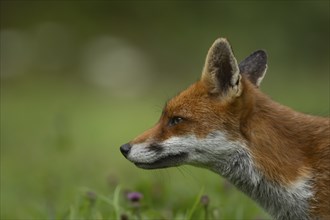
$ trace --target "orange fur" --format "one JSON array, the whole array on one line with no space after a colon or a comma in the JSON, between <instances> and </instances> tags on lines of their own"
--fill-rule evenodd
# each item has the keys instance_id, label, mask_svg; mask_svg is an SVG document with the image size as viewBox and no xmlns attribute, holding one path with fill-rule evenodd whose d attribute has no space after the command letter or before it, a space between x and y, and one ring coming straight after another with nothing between
<instances>
[{"instance_id":1,"label":"orange fur","mask_svg":"<svg viewBox=\"0 0 330 220\"><path fill-rule=\"evenodd\" d=\"M311 202L311 212L320 216L330 216L330 190L329 186L330 182L330 119L307 115L293 111L289 108L274 102L252 86L247 81L246 86L246 90L253 94L250 98L253 97L250 101L254 102L247 117L241 127L242 134L249 141L249 145L254 159L256 163L268 178L281 184L289 185L302 177L309 176L313 176L315 196Z\"/></svg>"}]
</instances>

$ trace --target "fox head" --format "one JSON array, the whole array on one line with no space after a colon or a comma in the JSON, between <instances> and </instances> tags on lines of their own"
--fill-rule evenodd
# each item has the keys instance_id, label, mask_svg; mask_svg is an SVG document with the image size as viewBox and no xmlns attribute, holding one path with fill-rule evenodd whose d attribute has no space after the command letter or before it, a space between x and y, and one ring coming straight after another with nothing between
<instances>
[{"instance_id":1,"label":"fox head","mask_svg":"<svg viewBox=\"0 0 330 220\"><path fill-rule=\"evenodd\" d=\"M266 72L267 66L267 57L265 52L261 50L254 52L238 65L230 45L226 39L220 38L215 41L208 52L200 80L196 82L166 103L159 120L156 125L120 148L123 155L137 166L146 169L164 168L188 164L218 170L219 163L226 164L233 158L238 157L241 151L243 151L245 138L242 132L244 121L251 110L253 99L251 93L257 89Z\"/></svg>"}]
</instances>

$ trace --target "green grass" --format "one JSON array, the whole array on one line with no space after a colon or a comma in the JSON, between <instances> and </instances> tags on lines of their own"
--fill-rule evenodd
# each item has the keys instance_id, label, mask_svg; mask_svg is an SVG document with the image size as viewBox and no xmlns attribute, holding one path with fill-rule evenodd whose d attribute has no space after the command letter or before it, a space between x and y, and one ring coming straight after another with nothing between
<instances>
[{"instance_id":1,"label":"green grass","mask_svg":"<svg viewBox=\"0 0 330 220\"><path fill-rule=\"evenodd\" d=\"M158 118L163 104L167 97L163 96L160 89L150 95L132 99L119 99L111 96L107 91L93 89L85 85L59 79L26 80L2 82L1 91L1 219L73 219L123 219L125 215L132 219L199 219L205 216L205 209L199 201L202 194L209 195L208 216L212 219L270 219L267 215L251 200L217 175L207 170L186 166L161 170L149 171L138 169L124 158L119 151L119 146L154 124ZM139 205L139 218L136 209L125 197L127 191L138 191L144 196ZM314 106L304 108L324 111L323 104L318 109Z\"/></svg>"}]
</instances>

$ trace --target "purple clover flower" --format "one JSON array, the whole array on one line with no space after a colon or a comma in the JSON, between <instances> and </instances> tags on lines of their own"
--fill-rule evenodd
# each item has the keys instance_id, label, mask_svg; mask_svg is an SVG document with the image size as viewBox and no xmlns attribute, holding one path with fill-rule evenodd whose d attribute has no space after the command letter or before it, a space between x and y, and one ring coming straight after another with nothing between
<instances>
[{"instance_id":1,"label":"purple clover flower","mask_svg":"<svg viewBox=\"0 0 330 220\"><path fill-rule=\"evenodd\" d=\"M209 197L207 195L203 195L200 200L201 204L204 206L208 206L210 201Z\"/></svg>"},{"instance_id":2,"label":"purple clover flower","mask_svg":"<svg viewBox=\"0 0 330 220\"><path fill-rule=\"evenodd\" d=\"M94 205L97 199L97 194L95 192L91 191L87 191L85 195L90 203L90 205Z\"/></svg>"},{"instance_id":3,"label":"purple clover flower","mask_svg":"<svg viewBox=\"0 0 330 220\"><path fill-rule=\"evenodd\" d=\"M141 193L137 192L128 192L126 196L128 200L130 200L132 202L139 202L143 197L143 195Z\"/></svg>"},{"instance_id":4,"label":"purple clover flower","mask_svg":"<svg viewBox=\"0 0 330 220\"><path fill-rule=\"evenodd\" d=\"M203 195L202 197L201 195L200 202L204 208L204 219L208 219L208 207L210 202L210 198L206 195Z\"/></svg>"}]
</instances>

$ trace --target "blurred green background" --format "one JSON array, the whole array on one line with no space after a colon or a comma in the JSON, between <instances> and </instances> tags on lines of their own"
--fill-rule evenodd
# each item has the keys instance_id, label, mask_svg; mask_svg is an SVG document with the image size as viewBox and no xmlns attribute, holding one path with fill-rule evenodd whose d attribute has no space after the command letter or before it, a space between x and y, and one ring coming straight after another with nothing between
<instances>
[{"instance_id":1,"label":"blurred green background","mask_svg":"<svg viewBox=\"0 0 330 220\"><path fill-rule=\"evenodd\" d=\"M140 170L123 158L118 147L153 125L158 119L164 102L172 96L198 79L202 69L206 53L213 41L220 36L228 38L239 62L256 49L265 49L269 55L268 72L260 88L275 100L303 112L329 117L329 1L202 1L16 1L1 1L1 201L1 219L50 219L61 218L77 201L80 188L87 187L106 195L112 193L115 186L119 183L123 188L142 191L145 196L144 200L170 219L175 211L190 206L202 187L210 197L212 206L219 208L222 217L241 219L246 218L268 218L251 200L225 182L217 175L208 171L186 166L157 171Z\"/></svg>"}]
</instances>

